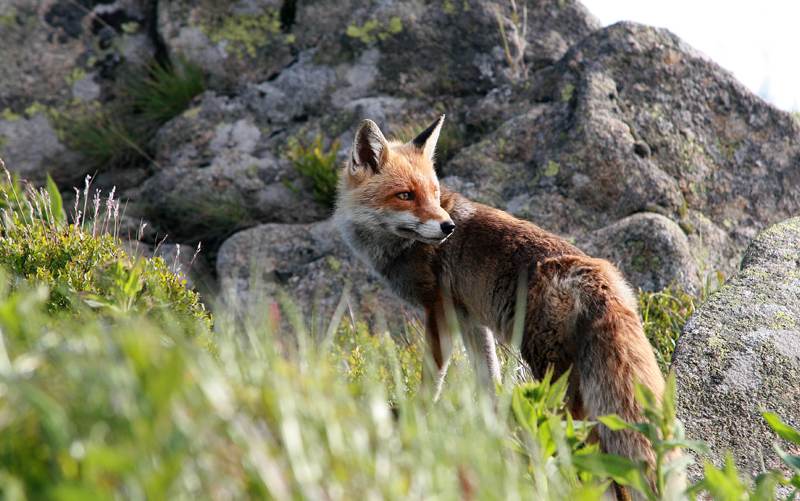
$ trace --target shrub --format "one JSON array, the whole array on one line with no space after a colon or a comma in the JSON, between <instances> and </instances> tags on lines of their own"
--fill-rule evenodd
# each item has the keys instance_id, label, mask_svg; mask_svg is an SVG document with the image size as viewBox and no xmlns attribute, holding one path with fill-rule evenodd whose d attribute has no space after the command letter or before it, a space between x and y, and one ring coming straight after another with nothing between
<instances>
[{"instance_id":1,"label":"shrub","mask_svg":"<svg viewBox=\"0 0 800 501\"><path fill-rule=\"evenodd\" d=\"M332 206L335 202L338 174L336 159L340 144L338 139L334 140L328 153L324 153L322 142L322 136L317 136L313 144L305 148L301 144L296 145L294 149L288 156L296 169L305 177L311 180L314 186L313 191L316 200Z\"/></svg>"},{"instance_id":2,"label":"shrub","mask_svg":"<svg viewBox=\"0 0 800 501\"><path fill-rule=\"evenodd\" d=\"M6 170L9 186L2 187L7 205L3 212L0 240L0 264L15 276L51 287L47 307L52 314L66 312L80 316L86 312L87 306L111 315L130 310L140 311L155 319L162 317L167 310L182 322L184 328L191 330L198 328L208 331L211 321L196 293L185 289L185 282L172 272L160 258L146 259L129 256L119 239L113 234L114 222L118 214L119 202L115 200L113 190L105 200L105 210L101 212L100 192L96 190L92 204L93 218L87 217L85 204L83 211L79 210L80 193L76 199L74 224L66 225L60 195L51 182L48 189L35 190L29 185L23 193ZM89 180L88 176L83 197L89 196Z\"/></svg>"}]
</instances>

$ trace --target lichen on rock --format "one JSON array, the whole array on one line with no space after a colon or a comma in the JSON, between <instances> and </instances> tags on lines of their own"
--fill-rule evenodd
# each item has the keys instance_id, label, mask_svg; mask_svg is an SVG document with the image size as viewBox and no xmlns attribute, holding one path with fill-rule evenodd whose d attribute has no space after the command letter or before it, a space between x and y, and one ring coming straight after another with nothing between
<instances>
[{"instance_id":1,"label":"lichen on rock","mask_svg":"<svg viewBox=\"0 0 800 501\"><path fill-rule=\"evenodd\" d=\"M713 450L709 458L719 467L724 462L725 449L730 449L737 466L754 476L762 471L761 458L768 469L782 466L772 449L772 444L778 437L761 417L760 409L776 413L792 427L800 427L800 349L800 221L799 217L775 225L762 232L749 246L741 263L741 270L733 276L702 305L687 323L676 347L672 368L676 374L678 390L678 415L685 424L688 438L707 441Z\"/></svg>"}]
</instances>

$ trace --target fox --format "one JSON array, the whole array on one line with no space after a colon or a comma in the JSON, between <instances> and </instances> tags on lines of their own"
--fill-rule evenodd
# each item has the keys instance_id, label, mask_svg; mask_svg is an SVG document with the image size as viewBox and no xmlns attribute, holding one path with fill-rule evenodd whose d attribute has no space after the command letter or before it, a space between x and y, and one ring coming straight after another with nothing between
<instances>
[{"instance_id":1,"label":"fox","mask_svg":"<svg viewBox=\"0 0 800 501\"><path fill-rule=\"evenodd\" d=\"M494 381L500 382L500 369L494 342L513 343L515 315L520 308L524 314L521 338L515 342L535 378L542 378L549 368L557 378L570 370L566 404L573 417L594 420L599 416L613 413L630 422L642 422L641 406L634 397L636 380L660 399L666 385L644 331L632 290L615 266L606 260L589 257L566 240L496 208L474 202L440 185L434 166L435 148L445 119L443 115L411 141L387 140L373 120L363 120L357 129L350 154L340 170L334 220L344 241L387 285L400 300L424 312L425 341L436 370L434 401L438 398L454 342L447 316L455 312L464 344L481 383L494 389ZM601 452L648 462L653 472L657 458L648 440L639 433L611 430L600 423L595 429ZM616 499L639 499L639 493L627 493L624 487L614 485Z\"/></svg>"}]
</instances>

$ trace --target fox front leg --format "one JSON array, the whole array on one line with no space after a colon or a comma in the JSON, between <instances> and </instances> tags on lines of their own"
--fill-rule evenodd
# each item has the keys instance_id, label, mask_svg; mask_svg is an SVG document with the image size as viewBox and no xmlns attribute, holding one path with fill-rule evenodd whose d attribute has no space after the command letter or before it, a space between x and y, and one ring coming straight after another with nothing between
<instances>
[{"instance_id":1,"label":"fox front leg","mask_svg":"<svg viewBox=\"0 0 800 501\"><path fill-rule=\"evenodd\" d=\"M433 402L437 401L442 389L445 376L452 352L453 345L452 336L449 330L443 306L440 302L426 309L425 332L429 355L423 361L422 388L427 388L431 378L425 375L429 373L434 374L434 389Z\"/></svg>"},{"instance_id":2,"label":"fox front leg","mask_svg":"<svg viewBox=\"0 0 800 501\"><path fill-rule=\"evenodd\" d=\"M466 326L470 324L465 321L465 327L463 332L463 336L472 365L476 373L480 387L488 390L491 395L495 395L495 383L501 383L500 368L494 340L494 335L490 329L484 326L476 325Z\"/></svg>"}]
</instances>

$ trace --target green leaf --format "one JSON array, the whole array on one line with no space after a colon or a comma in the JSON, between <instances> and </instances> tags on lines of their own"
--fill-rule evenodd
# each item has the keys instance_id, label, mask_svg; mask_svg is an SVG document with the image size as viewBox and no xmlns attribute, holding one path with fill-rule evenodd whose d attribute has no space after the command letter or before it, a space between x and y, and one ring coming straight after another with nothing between
<instances>
[{"instance_id":1,"label":"green leaf","mask_svg":"<svg viewBox=\"0 0 800 501\"><path fill-rule=\"evenodd\" d=\"M781 437L798 445L800 445L800 432L784 423L775 413L769 413L762 410L761 413L772 429Z\"/></svg>"},{"instance_id":2,"label":"green leaf","mask_svg":"<svg viewBox=\"0 0 800 501\"><path fill-rule=\"evenodd\" d=\"M98 494L96 490L91 487L68 483L56 486L50 489L48 493L51 499L58 501L102 501L112 498Z\"/></svg>"},{"instance_id":3,"label":"green leaf","mask_svg":"<svg viewBox=\"0 0 800 501\"><path fill-rule=\"evenodd\" d=\"M646 387L636 380L634 387L636 400L641 403L642 402L644 414L647 415L656 411L660 412L655 395Z\"/></svg>"},{"instance_id":4,"label":"green leaf","mask_svg":"<svg viewBox=\"0 0 800 501\"><path fill-rule=\"evenodd\" d=\"M21 393L28 402L28 403L39 411L42 421L43 426L47 434L56 446L62 447L67 445L69 437L69 419L67 414L61 404L44 391L30 384L24 384L21 389Z\"/></svg>"},{"instance_id":5,"label":"green leaf","mask_svg":"<svg viewBox=\"0 0 800 501\"><path fill-rule=\"evenodd\" d=\"M775 490L778 484L782 479L782 475L778 472L774 471L770 471L757 476L755 480L755 489L750 498L751 501L771 501L775 499Z\"/></svg>"},{"instance_id":6,"label":"green leaf","mask_svg":"<svg viewBox=\"0 0 800 501\"><path fill-rule=\"evenodd\" d=\"M675 406L676 384L674 371L670 371L667 377L663 396L662 405L664 420L669 422L675 419Z\"/></svg>"},{"instance_id":7,"label":"green leaf","mask_svg":"<svg viewBox=\"0 0 800 501\"><path fill-rule=\"evenodd\" d=\"M547 409L554 410L560 408L566 394L569 376L571 371L571 368L563 374L550 386L545 403Z\"/></svg>"},{"instance_id":8,"label":"green leaf","mask_svg":"<svg viewBox=\"0 0 800 501\"><path fill-rule=\"evenodd\" d=\"M582 486L577 492L573 492L571 496L571 500L576 501L594 501L602 499L605 499L605 495L608 488L611 483L610 480L595 486L587 485Z\"/></svg>"},{"instance_id":9,"label":"green leaf","mask_svg":"<svg viewBox=\"0 0 800 501\"><path fill-rule=\"evenodd\" d=\"M135 464L129 453L123 451L113 447L104 445L102 446L95 446L87 450L86 454L85 463L88 469L95 469L106 473L121 475L135 471Z\"/></svg>"},{"instance_id":10,"label":"green leaf","mask_svg":"<svg viewBox=\"0 0 800 501\"><path fill-rule=\"evenodd\" d=\"M712 464L708 462L704 463L705 478L698 484L690 489L690 492L698 492L703 489L710 491L713 499L728 500L736 500L743 499L748 490L740 478L729 451L726 456L724 469L718 469Z\"/></svg>"},{"instance_id":11,"label":"green leaf","mask_svg":"<svg viewBox=\"0 0 800 501\"><path fill-rule=\"evenodd\" d=\"M665 441L661 444L667 449L669 449L677 447L686 448L693 450L701 454L709 454L710 450L705 442L701 441L697 441L687 440L677 440Z\"/></svg>"},{"instance_id":12,"label":"green leaf","mask_svg":"<svg viewBox=\"0 0 800 501\"><path fill-rule=\"evenodd\" d=\"M663 472L666 477L674 476L682 474L688 467L695 463L695 461L693 457L689 455L683 455L677 459L668 463L663 466Z\"/></svg>"},{"instance_id":13,"label":"green leaf","mask_svg":"<svg viewBox=\"0 0 800 501\"><path fill-rule=\"evenodd\" d=\"M649 427L646 423L629 423L624 420L614 413L609 415L598 417L598 421L604 424L614 431L627 430L637 431L642 433L647 434Z\"/></svg>"},{"instance_id":14,"label":"green leaf","mask_svg":"<svg viewBox=\"0 0 800 501\"><path fill-rule=\"evenodd\" d=\"M50 198L50 202L52 213L58 223L64 224L66 221L66 214L63 207L63 201L60 193L56 185L52 179L49 173L47 173L46 180L46 190Z\"/></svg>"},{"instance_id":15,"label":"green leaf","mask_svg":"<svg viewBox=\"0 0 800 501\"><path fill-rule=\"evenodd\" d=\"M633 487L646 494L649 499L656 499L650 490L641 466L635 462L629 459L612 455L600 453L595 454L587 455L577 454L573 456L573 464L579 469L597 476L604 477L609 477L619 484Z\"/></svg>"},{"instance_id":16,"label":"green leaf","mask_svg":"<svg viewBox=\"0 0 800 501\"><path fill-rule=\"evenodd\" d=\"M773 444L773 447L778 455L784 463L794 470L800 475L800 457L787 453L780 448L777 444Z\"/></svg>"}]
</instances>

